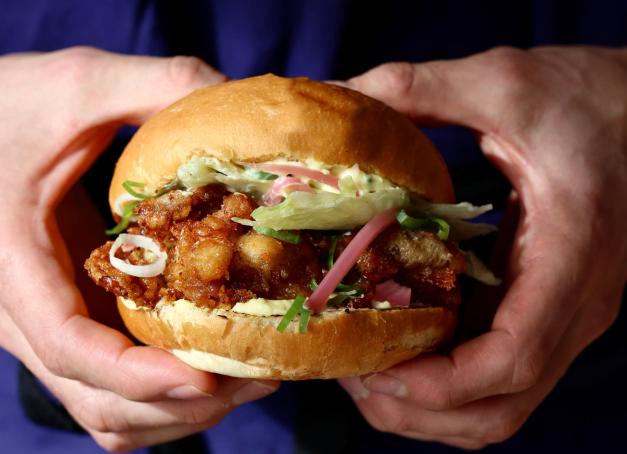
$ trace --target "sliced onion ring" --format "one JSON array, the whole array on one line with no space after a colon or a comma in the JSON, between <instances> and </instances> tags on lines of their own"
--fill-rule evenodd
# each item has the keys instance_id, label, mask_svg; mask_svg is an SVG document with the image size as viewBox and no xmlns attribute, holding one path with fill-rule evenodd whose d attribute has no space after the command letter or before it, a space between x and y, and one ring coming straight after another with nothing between
<instances>
[{"instance_id":1,"label":"sliced onion ring","mask_svg":"<svg viewBox=\"0 0 627 454\"><path fill-rule=\"evenodd\" d=\"M112 246L109 253L109 257L111 265L120 271L129 275L142 278L154 277L162 274L165 268L167 257L167 253L161 251L157 243L152 239L142 235L124 234L120 234L115 241ZM123 246L123 245L131 244L137 247L145 249L153 253L157 256L157 260L147 265L134 265L115 257L115 253Z\"/></svg>"}]
</instances>

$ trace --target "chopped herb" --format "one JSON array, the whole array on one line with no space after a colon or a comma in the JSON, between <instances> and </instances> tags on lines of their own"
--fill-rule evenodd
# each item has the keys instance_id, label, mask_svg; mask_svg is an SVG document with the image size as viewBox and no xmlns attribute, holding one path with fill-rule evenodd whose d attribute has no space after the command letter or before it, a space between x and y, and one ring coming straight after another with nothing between
<instances>
[{"instance_id":1,"label":"chopped herb","mask_svg":"<svg viewBox=\"0 0 627 454\"><path fill-rule=\"evenodd\" d=\"M277 331L283 332L298 313L301 313L305 301L305 297L299 294L294 300L290 307L282 318L280 322L277 327Z\"/></svg>"},{"instance_id":2,"label":"chopped herb","mask_svg":"<svg viewBox=\"0 0 627 454\"><path fill-rule=\"evenodd\" d=\"M432 221L438 224L439 228L437 232L437 236L442 240L447 240L449 236L450 232L450 226L447 222L440 218L434 217L432 217Z\"/></svg>"},{"instance_id":3,"label":"chopped herb","mask_svg":"<svg viewBox=\"0 0 627 454\"><path fill-rule=\"evenodd\" d=\"M331 246L328 252L327 264L327 268L330 270L333 266L334 262L334 256L337 244L338 237L334 236L332 240Z\"/></svg>"},{"instance_id":4,"label":"chopped herb","mask_svg":"<svg viewBox=\"0 0 627 454\"><path fill-rule=\"evenodd\" d=\"M269 236L288 243L294 244L298 244L301 242L301 238L299 234L286 231L282 231L273 229L267 227L259 226L254 226L253 229L257 232L264 235Z\"/></svg>"},{"instance_id":5,"label":"chopped herb","mask_svg":"<svg viewBox=\"0 0 627 454\"><path fill-rule=\"evenodd\" d=\"M450 225L445 220L428 214L423 214L413 217L407 214L404 210L400 210L397 215L396 218L398 222L402 227L413 230L427 230L434 231L441 240L447 240L450 232Z\"/></svg>"},{"instance_id":6,"label":"chopped herb","mask_svg":"<svg viewBox=\"0 0 627 454\"><path fill-rule=\"evenodd\" d=\"M170 191L178 189L182 189L182 186L180 182L177 178L175 178L166 184L159 190L158 190L154 196L155 198L163 195Z\"/></svg>"},{"instance_id":7,"label":"chopped herb","mask_svg":"<svg viewBox=\"0 0 627 454\"><path fill-rule=\"evenodd\" d=\"M134 188L142 190L147 186L143 183L127 180L122 183L123 188L131 195L139 199L144 199L151 198L151 196L140 192L137 192Z\"/></svg>"},{"instance_id":8,"label":"chopped herb","mask_svg":"<svg viewBox=\"0 0 627 454\"><path fill-rule=\"evenodd\" d=\"M246 173L256 179L266 181L274 180L278 178L278 175L273 173L268 172L261 170L256 169L252 167L245 167L245 173Z\"/></svg>"},{"instance_id":9,"label":"chopped herb","mask_svg":"<svg viewBox=\"0 0 627 454\"><path fill-rule=\"evenodd\" d=\"M310 318L311 313L308 309L302 308L300 312L299 329L299 333L303 334L307 332L308 323Z\"/></svg>"},{"instance_id":10,"label":"chopped herb","mask_svg":"<svg viewBox=\"0 0 627 454\"><path fill-rule=\"evenodd\" d=\"M363 290L359 287L355 285L350 285L339 283L335 290L335 294L345 294L349 297L358 297L363 296ZM309 285L311 290L315 290L319 286L313 277Z\"/></svg>"},{"instance_id":11,"label":"chopped herb","mask_svg":"<svg viewBox=\"0 0 627 454\"><path fill-rule=\"evenodd\" d=\"M140 200L136 200L131 202L124 206L120 222L114 227L105 231L106 235L116 235L123 232L127 228L131 218L132 218L134 209L140 202Z\"/></svg>"},{"instance_id":12,"label":"chopped herb","mask_svg":"<svg viewBox=\"0 0 627 454\"><path fill-rule=\"evenodd\" d=\"M105 231L106 235L116 235L125 231L128 226L133 215L134 208L143 200L159 197L164 194L175 189L180 188L180 184L179 180L175 178L164 186L154 195L150 195L135 191L135 188L142 190L147 186L143 183L137 182L130 180L125 180L122 184L123 187L129 194L138 199L127 204L123 208L120 222L114 227Z\"/></svg>"},{"instance_id":13,"label":"chopped herb","mask_svg":"<svg viewBox=\"0 0 627 454\"><path fill-rule=\"evenodd\" d=\"M346 293L338 293L327 301L327 305L332 306L337 306L341 305L344 301L352 297Z\"/></svg>"}]
</instances>

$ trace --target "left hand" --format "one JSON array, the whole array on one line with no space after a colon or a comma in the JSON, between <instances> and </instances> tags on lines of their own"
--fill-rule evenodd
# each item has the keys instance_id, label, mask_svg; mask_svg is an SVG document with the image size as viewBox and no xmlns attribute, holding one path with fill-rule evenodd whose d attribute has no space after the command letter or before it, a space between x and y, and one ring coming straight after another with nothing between
<instances>
[{"instance_id":1,"label":"left hand","mask_svg":"<svg viewBox=\"0 0 627 454\"><path fill-rule=\"evenodd\" d=\"M627 238L625 231L627 188L627 51L595 48L541 48L528 51L496 49L464 59L421 64L397 63L383 65L349 81L347 85L383 101L421 123L452 123L475 129L483 152L508 178L515 189L512 200L514 229L504 268L503 294L488 332L457 346L447 355L424 355L381 373L365 377L340 380L366 418L375 428L409 437L473 449L504 440L514 434L555 385L578 354L611 325L618 312L627 273Z\"/></svg>"}]
</instances>

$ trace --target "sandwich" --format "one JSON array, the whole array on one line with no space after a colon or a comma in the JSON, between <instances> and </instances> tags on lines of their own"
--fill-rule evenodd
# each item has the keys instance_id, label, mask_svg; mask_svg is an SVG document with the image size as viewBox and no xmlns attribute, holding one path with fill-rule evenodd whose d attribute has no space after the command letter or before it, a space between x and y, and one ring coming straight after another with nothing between
<instances>
[{"instance_id":1,"label":"sandwich","mask_svg":"<svg viewBox=\"0 0 627 454\"><path fill-rule=\"evenodd\" d=\"M92 252L84 265L94 282L117 296L117 306L128 329L141 342L166 349L194 368L231 376L291 380L353 376L380 371L445 344L454 333L460 296L458 275L464 272L488 283L496 283L494 276L470 253L461 251L458 241L494 230L491 226L468 221L492 208L455 202L451 181L444 161L432 144L407 118L378 101L348 89L303 78L290 79L266 75L199 89L155 115L138 130L117 162L108 198L118 224L107 233L118 236Z\"/></svg>"}]
</instances>

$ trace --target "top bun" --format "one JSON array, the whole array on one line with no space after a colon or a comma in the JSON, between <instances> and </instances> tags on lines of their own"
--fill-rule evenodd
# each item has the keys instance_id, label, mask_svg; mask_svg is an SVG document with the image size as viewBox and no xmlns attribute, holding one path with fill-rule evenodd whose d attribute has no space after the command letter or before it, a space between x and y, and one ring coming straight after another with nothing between
<instances>
[{"instance_id":1,"label":"top bun","mask_svg":"<svg viewBox=\"0 0 627 454\"><path fill-rule=\"evenodd\" d=\"M109 194L110 205L124 192L122 181L130 180L146 183L146 191L154 191L173 179L179 166L195 155L214 157L241 162L262 162L280 158L299 161L310 158L324 163L351 166L356 163L365 172L380 175L430 201L447 203L454 201L452 186L444 161L433 145L407 118L378 101L352 90L303 78L287 79L270 74L221 84L198 90L161 111L144 124L134 136L117 163Z\"/></svg>"}]
</instances>

